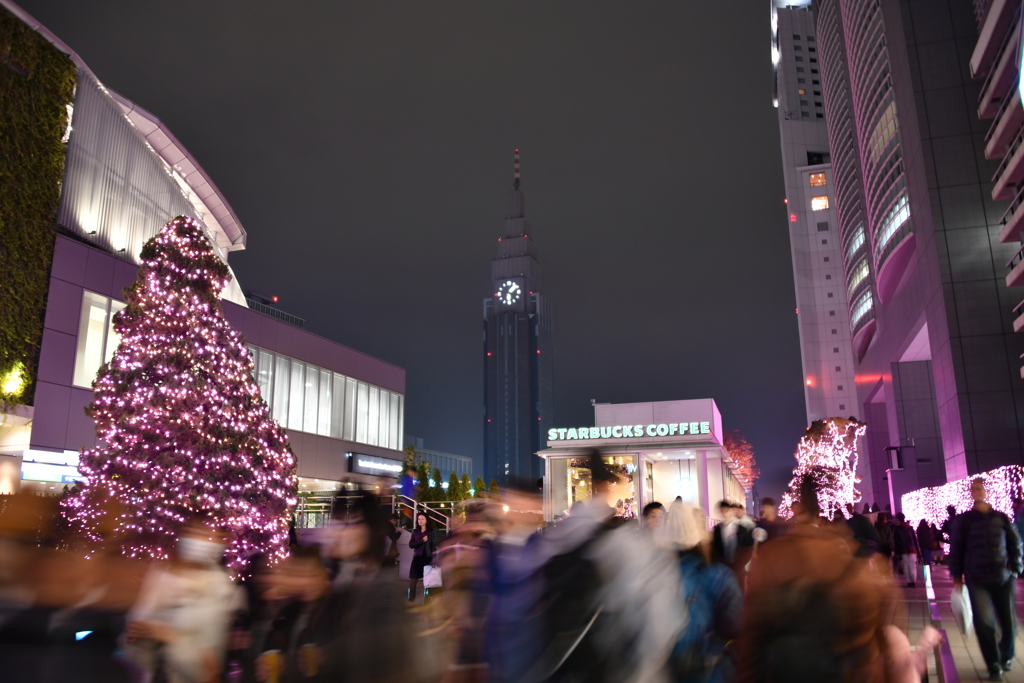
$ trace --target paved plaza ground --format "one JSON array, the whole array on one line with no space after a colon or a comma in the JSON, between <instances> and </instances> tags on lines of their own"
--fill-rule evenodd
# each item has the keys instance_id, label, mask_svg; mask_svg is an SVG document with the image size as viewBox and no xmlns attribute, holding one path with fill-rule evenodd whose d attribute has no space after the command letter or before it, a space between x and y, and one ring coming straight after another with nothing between
<instances>
[{"instance_id":1,"label":"paved plaza ground","mask_svg":"<svg viewBox=\"0 0 1024 683\"><path fill-rule=\"evenodd\" d=\"M916 588L902 587L906 607L905 614L898 616L894 615L895 623L908 634L911 643L916 643L918 635L925 626L932 624L930 602L936 603L941 621L941 628L945 629L960 681L987 680L988 671L980 652L975 635L964 637L956 627L950 608L950 596L953 585L946 566L940 565L929 568L934 599L929 600L928 580L918 580ZM1006 674L1006 681L1016 683L1024 683L1024 635L1018 627L1015 657L1012 670ZM1018 589L1016 612L1019 622L1024 612L1024 598ZM935 657L929 659L929 681L941 680L937 677ZM899 575L898 580L902 583L904 578Z\"/></svg>"}]
</instances>

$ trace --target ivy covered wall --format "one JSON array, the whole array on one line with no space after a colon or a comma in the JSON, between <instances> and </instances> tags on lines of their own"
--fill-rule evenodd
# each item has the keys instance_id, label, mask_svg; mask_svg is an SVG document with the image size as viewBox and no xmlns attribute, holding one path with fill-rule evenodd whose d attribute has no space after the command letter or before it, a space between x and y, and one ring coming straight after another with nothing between
<instances>
[{"instance_id":1,"label":"ivy covered wall","mask_svg":"<svg viewBox=\"0 0 1024 683\"><path fill-rule=\"evenodd\" d=\"M55 224L65 157L64 135L68 124L68 105L73 102L77 70L71 59L5 9L0 6L0 122L0 231L0 404L32 403L54 243Z\"/></svg>"}]
</instances>

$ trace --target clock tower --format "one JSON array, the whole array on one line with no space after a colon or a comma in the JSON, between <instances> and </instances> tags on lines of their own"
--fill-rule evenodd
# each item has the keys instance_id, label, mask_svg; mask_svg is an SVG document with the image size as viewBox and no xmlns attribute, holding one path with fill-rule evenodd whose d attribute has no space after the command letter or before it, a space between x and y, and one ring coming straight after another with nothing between
<instances>
[{"instance_id":1,"label":"clock tower","mask_svg":"<svg viewBox=\"0 0 1024 683\"><path fill-rule=\"evenodd\" d=\"M491 293L484 301L484 475L504 486L511 482L526 482L532 484L543 476L542 460L535 454L545 446L544 435L552 425L553 401L552 313L550 303L543 294L542 272L524 213L524 196L520 187L519 150L515 150L514 179L510 212L497 243L498 255L491 263Z\"/></svg>"}]
</instances>

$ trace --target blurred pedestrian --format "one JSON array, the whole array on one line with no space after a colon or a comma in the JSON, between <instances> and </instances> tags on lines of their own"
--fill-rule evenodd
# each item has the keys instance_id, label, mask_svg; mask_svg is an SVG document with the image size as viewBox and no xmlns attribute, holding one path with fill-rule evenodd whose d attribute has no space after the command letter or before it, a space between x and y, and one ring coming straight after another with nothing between
<instances>
[{"instance_id":1,"label":"blurred pedestrian","mask_svg":"<svg viewBox=\"0 0 1024 683\"><path fill-rule=\"evenodd\" d=\"M282 589L290 598L279 612L263 642L263 648L256 662L256 680L261 681L278 681L288 683L304 680L327 680L331 669L326 648L341 636L341 618L343 607L340 596L332 592L329 576L316 548L293 547L280 573Z\"/></svg>"},{"instance_id":2,"label":"blurred pedestrian","mask_svg":"<svg viewBox=\"0 0 1024 683\"><path fill-rule=\"evenodd\" d=\"M644 506L642 513L642 520L643 528L647 529L652 534L657 534L664 527L666 516L666 510L662 503L654 501Z\"/></svg>"},{"instance_id":3,"label":"blurred pedestrian","mask_svg":"<svg viewBox=\"0 0 1024 683\"><path fill-rule=\"evenodd\" d=\"M907 587L916 587L917 564L920 548L915 531L907 522L904 513L900 512L896 516L897 522L893 529L894 547L895 554L899 558L905 579Z\"/></svg>"},{"instance_id":4,"label":"blurred pedestrian","mask_svg":"<svg viewBox=\"0 0 1024 683\"><path fill-rule=\"evenodd\" d=\"M760 511L760 515L757 524L758 527L764 529L767 537L765 542L774 540L783 536L788 532L788 523L778 517L776 501L773 498L767 497L761 500Z\"/></svg>"},{"instance_id":5,"label":"blurred pedestrian","mask_svg":"<svg viewBox=\"0 0 1024 683\"><path fill-rule=\"evenodd\" d=\"M932 539L932 543L933 559L936 564L945 564L945 558L944 545L941 532L933 522L929 527Z\"/></svg>"},{"instance_id":6,"label":"blurred pedestrian","mask_svg":"<svg viewBox=\"0 0 1024 683\"><path fill-rule=\"evenodd\" d=\"M744 621L739 644L740 667L739 682L834 683L881 683L886 680L883 644L883 630L896 603L883 577L871 570L869 561L855 557L856 547L839 526L826 524L820 517L812 478L808 476L800 487L800 500L793 504L794 523L789 534L763 546L749 575Z\"/></svg>"},{"instance_id":7,"label":"blurred pedestrian","mask_svg":"<svg viewBox=\"0 0 1024 683\"><path fill-rule=\"evenodd\" d=\"M943 543L950 544L952 537L952 529L957 513L954 506L951 505L946 508L947 515L946 519L942 524L940 528Z\"/></svg>"},{"instance_id":8,"label":"blurred pedestrian","mask_svg":"<svg viewBox=\"0 0 1024 683\"><path fill-rule=\"evenodd\" d=\"M712 555L715 560L727 566L736 574L740 585L744 585L745 569L752 556L754 542L751 525L743 522L744 513L742 507L725 500L719 503L718 508L723 521L715 526L712 544Z\"/></svg>"},{"instance_id":9,"label":"blurred pedestrian","mask_svg":"<svg viewBox=\"0 0 1024 683\"><path fill-rule=\"evenodd\" d=\"M1015 527L1005 514L994 509L987 500L987 491L984 479L978 477L971 482L970 490L974 503L972 508L957 517L952 527L952 540L949 558L949 570L957 590L965 583L970 597L974 626L981 651L990 674L990 681L1004 681L1003 672L1010 670L1014 656L1015 624L1014 605L1016 580L1023 570L1021 540ZM1001 636L999 642L995 641L997 621Z\"/></svg>"},{"instance_id":10,"label":"blurred pedestrian","mask_svg":"<svg viewBox=\"0 0 1024 683\"><path fill-rule=\"evenodd\" d=\"M454 650L454 657L446 676L446 683L483 683L487 678L487 665L484 649L486 631L485 627L492 601L492 583L490 573L491 544L496 536L496 523L493 507L483 500L468 501L465 507L465 521L446 539L439 545L435 560L442 572L444 588L437 616L431 615L434 621L444 621L446 634Z\"/></svg>"},{"instance_id":11,"label":"blurred pedestrian","mask_svg":"<svg viewBox=\"0 0 1024 683\"><path fill-rule=\"evenodd\" d=\"M864 558L869 557L874 554L880 552L882 542L875 528L866 516L857 512L853 504L847 504L847 517L845 521L858 545L857 556Z\"/></svg>"},{"instance_id":12,"label":"blurred pedestrian","mask_svg":"<svg viewBox=\"0 0 1024 683\"><path fill-rule=\"evenodd\" d=\"M400 552L398 542L401 537L401 531L399 525L401 516L396 513L392 513L385 522L385 537L387 546L387 550L382 564L387 567L393 567L397 565Z\"/></svg>"},{"instance_id":13,"label":"blurred pedestrian","mask_svg":"<svg viewBox=\"0 0 1024 683\"><path fill-rule=\"evenodd\" d=\"M46 584L40 581L39 572L43 559L39 546L39 541L55 511L51 500L27 494L4 496L0 511L0 655L2 659L3 675L11 680L35 682L40 680L40 668L47 654L50 619L59 606L48 606L41 596L46 590Z\"/></svg>"},{"instance_id":14,"label":"blurred pedestrian","mask_svg":"<svg viewBox=\"0 0 1024 683\"><path fill-rule=\"evenodd\" d=\"M436 547L432 531L432 526L426 514L421 512L416 515L416 525L410 537L409 546L414 551L410 571L407 598L408 602L415 602L417 598L418 584L423 578L425 568L433 564L434 555L436 551ZM425 587L424 597L428 591Z\"/></svg>"},{"instance_id":15,"label":"blurred pedestrian","mask_svg":"<svg viewBox=\"0 0 1024 683\"><path fill-rule=\"evenodd\" d=\"M923 566L931 566L933 559L933 539L931 529L926 520L922 519L918 524L916 532L922 560Z\"/></svg>"},{"instance_id":16,"label":"blurred pedestrian","mask_svg":"<svg viewBox=\"0 0 1024 683\"><path fill-rule=\"evenodd\" d=\"M668 526L673 532L672 540L677 552L682 585L681 600L687 619L685 628L677 640L669 660L669 671L673 683L730 683L735 680L736 671L733 641L738 637L742 620L743 594L734 573L710 557L710 539L706 531L706 523L702 510L686 505L673 508Z\"/></svg>"},{"instance_id":17,"label":"blurred pedestrian","mask_svg":"<svg viewBox=\"0 0 1024 683\"><path fill-rule=\"evenodd\" d=\"M218 679L232 617L242 606L243 595L220 564L226 545L226 535L202 515L194 515L182 528L170 563L153 565L146 577L136 603L130 610L124 637L124 655L142 670L146 681L166 681L170 683L207 683Z\"/></svg>"},{"instance_id":18,"label":"blurred pedestrian","mask_svg":"<svg viewBox=\"0 0 1024 683\"><path fill-rule=\"evenodd\" d=\"M615 518L609 499L619 478L595 450L587 457L594 489L590 502L574 504L569 516L558 525L539 535L531 554L538 588L533 604L539 618L527 628L536 629L537 652L521 680L556 683L583 681L590 683L646 683L664 680L668 655L685 619L678 602L679 579L670 554L645 540Z\"/></svg>"},{"instance_id":19,"label":"blurred pedestrian","mask_svg":"<svg viewBox=\"0 0 1024 683\"><path fill-rule=\"evenodd\" d=\"M875 530L879 538L879 553L885 561L888 566L887 572L893 572L892 559L894 556L894 542L892 532L892 528L887 513L883 512L876 512Z\"/></svg>"}]
</instances>

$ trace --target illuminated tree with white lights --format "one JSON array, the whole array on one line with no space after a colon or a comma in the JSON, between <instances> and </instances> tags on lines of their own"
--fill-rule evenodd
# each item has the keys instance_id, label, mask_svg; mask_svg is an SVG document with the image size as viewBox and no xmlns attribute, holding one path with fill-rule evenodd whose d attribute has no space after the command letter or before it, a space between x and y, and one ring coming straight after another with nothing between
<instances>
[{"instance_id":1,"label":"illuminated tree with white lights","mask_svg":"<svg viewBox=\"0 0 1024 683\"><path fill-rule=\"evenodd\" d=\"M79 467L85 482L62 504L72 530L98 541L97 522L111 509L117 510L116 534L127 556L167 558L181 525L194 513L204 513L230 533L226 559L231 566L243 566L247 557L258 551L278 560L287 554L289 515L296 502L295 460L284 434L272 417L251 374L253 361L240 336L224 318L219 295L231 279L227 266L217 257L198 223L187 217L177 217L143 247L138 281L125 290L127 307L113 318L120 343L109 364L101 368L87 412L95 421L101 445L82 452ZM111 529L109 518L102 525Z\"/></svg>"},{"instance_id":2,"label":"illuminated tree with white lights","mask_svg":"<svg viewBox=\"0 0 1024 683\"><path fill-rule=\"evenodd\" d=\"M857 504L861 499L861 492L855 487L862 480L856 474L858 457L857 440L866 433L866 424L840 418L830 418L812 424L800 441L795 455L797 464L787 490L783 495L779 513L786 517L792 516L792 504L799 500L801 487L810 478L816 491L821 515L832 521L837 514L847 516L847 504Z\"/></svg>"}]
</instances>

